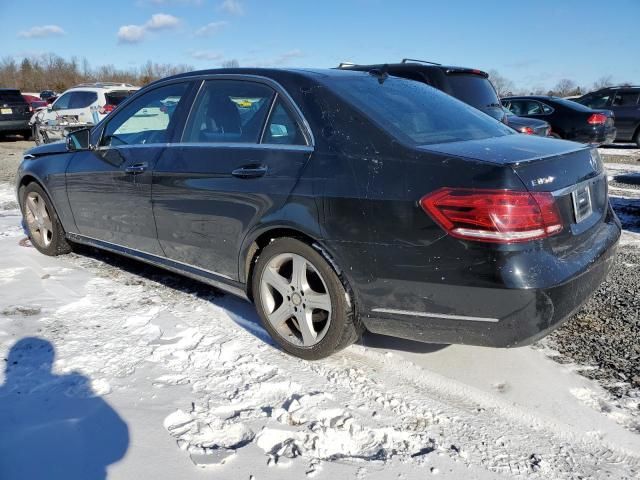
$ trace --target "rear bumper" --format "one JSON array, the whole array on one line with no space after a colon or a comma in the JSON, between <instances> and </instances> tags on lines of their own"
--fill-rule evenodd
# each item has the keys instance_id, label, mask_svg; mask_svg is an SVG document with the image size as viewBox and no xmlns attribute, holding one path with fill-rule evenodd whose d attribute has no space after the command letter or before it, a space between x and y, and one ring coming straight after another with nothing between
<instances>
[{"instance_id":1,"label":"rear bumper","mask_svg":"<svg viewBox=\"0 0 640 480\"><path fill-rule=\"evenodd\" d=\"M573 137L567 139L582 143L592 144L597 145L613 143L616 136L617 128L603 125L593 126L578 130L575 131Z\"/></svg>"},{"instance_id":2,"label":"rear bumper","mask_svg":"<svg viewBox=\"0 0 640 480\"><path fill-rule=\"evenodd\" d=\"M4 133L11 132L21 132L27 130L31 130L28 119L24 119L22 120L0 120L0 132Z\"/></svg>"},{"instance_id":3,"label":"rear bumper","mask_svg":"<svg viewBox=\"0 0 640 480\"><path fill-rule=\"evenodd\" d=\"M588 299L606 277L614 260L621 226L611 211L607 222L603 223L573 258L551 258L542 252L529 252L519 257L510 252L510 258L501 265L499 260L495 264L494 278L489 281L473 274L473 265L468 266L469 276L467 281L459 280L457 284L419 283L399 279L374 281L359 292L362 303L362 319L367 328L372 332L432 343L463 344L496 347L515 347L529 344L543 337L573 315ZM441 270L443 279L449 276L446 267Z\"/></svg>"}]
</instances>

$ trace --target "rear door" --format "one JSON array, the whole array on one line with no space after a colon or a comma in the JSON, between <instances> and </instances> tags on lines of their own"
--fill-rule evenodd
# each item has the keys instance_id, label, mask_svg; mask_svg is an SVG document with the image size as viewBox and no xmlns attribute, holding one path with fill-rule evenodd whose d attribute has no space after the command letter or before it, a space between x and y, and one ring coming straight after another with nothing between
<instances>
[{"instance_id":1,"label":"rear door","mask_svg":"<svg viewBox=\"0 0 640 480\"><path fill-rule=\"evenodd\" d=\"M155 164L162 156L181 118L182 111L188 102L189 82L180 82L158 87L145 93L114 114L104 126L100 142L96 149L78 152L72 158L67 171L67 192L78 231L82 235L121 246L161 256L163 253L158 243L151 202L151 173Z\"/></svg>"},{"instance_id":2,"label":"rear door","mask_svg":"<svg viewBox=\"0 0 640 480\"><path fill-rule=\"evenodd\" d=\"M172 145L156 165L153 177L153 202L159 241L168 258L204 269L233 280L238 280L238 256L242 242L250 229L284 204L295 185L313 149L309 140L310 136L300 127L301 119L287 98L272 85L256 80L235 78L204 81L192 109L180 144Z\"/></svg>"},{"instance_id":3,"label":"rear door","mask_svg":"<svg viewBox=\"0 0 640 480\"><path fill-rule=\"evenodd\" d=\"M640 106L639 101L640 93L640 89L621 89L615 92L611 106L609 108L615 113L615 125L617 129L617 137L624 140L631 140L638 125L640 125Z\"/></svg>"}]
</instances>

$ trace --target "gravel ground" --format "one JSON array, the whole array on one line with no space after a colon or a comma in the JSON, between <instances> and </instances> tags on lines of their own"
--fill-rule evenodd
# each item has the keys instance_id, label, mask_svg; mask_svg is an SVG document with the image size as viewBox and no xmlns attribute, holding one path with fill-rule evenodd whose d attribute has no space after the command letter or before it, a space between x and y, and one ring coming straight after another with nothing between
<instances>
[{"instance_id":1,"label":"gravel ground","mask_svg":"<svg viewBox=\"0 0 640 480\"><path fill-rule=\"evenodd\" d=\"M640 282L640 248L630 245L620 247L616 262L608 279L579 313L562 327L537 345L548 350L550 356L559 362L576 364L581 374L597 380L617 398L637 398L640 407L640 320L640 298L637 293ZM13 182L23 151L32 146L33 142L11 139L0 142L0 182ZM621 219L625 229L634 232L640 232L640 200L616 197L612 202ZM626 183L617 178L611 182L614 187L637 190L639 185ZM619 162L621 157L610 158L601 148L606 163L611 159ZM627 155L628 162L634 165L638 162L634 155Z\"/></svg>"},{"instance_id":2,"label":"gravel ground","mask_svg":"<svg viewBox=\"0 0 640 480\"><path fill-rule=\"evenodd\" d=\"M8 137L0 140L0 182L13 183L15 180L15 175L18 167L22 159L22 153L27 149L35 145L34 142L21 140L23 139L17 140L21 137Z\"/></svg>"}]
</instances>

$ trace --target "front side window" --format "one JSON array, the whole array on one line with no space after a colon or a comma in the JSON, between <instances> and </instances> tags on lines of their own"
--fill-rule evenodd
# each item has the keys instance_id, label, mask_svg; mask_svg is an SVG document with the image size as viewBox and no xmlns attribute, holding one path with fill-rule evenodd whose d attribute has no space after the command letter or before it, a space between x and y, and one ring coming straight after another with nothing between
<instances>
[{"instance_id":1,"label":"front side window","mask_svg":"<svg viewBox=\"0 0 640 480\"><path fill-rule=\"evenodd\" d=\"M52 107L53 110L61 110L70 108L69 106L70 102L73 92L69 92L64 94L55 101Z\"/></svg>"},{"instance_id":2,"label":"front side window","mask_svg":"<svg viewBox=\"0 0 640 480\"><path fill-rule=\"evenodd\" d=\"M97 93L93 92L85 91L73 91L71 95L68 108L73 109L85 108L97 101Z\"/></svg>"},{"instance_id":3,"label":"front side window","mask_svg":"<svg viewBox=\"0 0 640 480\"><path fill-rule=\"evenodd\" d=\"M611 97L609 93L601 93L599 94L594 94L585 98L578 103L580 103L588 107L593 109L604 108L608 105Z\"/></svg>"},{"instance_id":4,"label":"front side window","mask_svg":"<svg viewBox=\"0 0 640 480\"><path fill-rule=\"evenodd\" d=\"M106 125L101 142L102 146L115 146L158 143L164 143L169 141L171 121L176 111L188 89L189 83L183 82L168 85L154 89L144 94L116 113Z\"/></svg>"},{"instance_id":5,"label":"front side window","mask_svg":"<svg viewBox=\"0 0 640 480\"><path fill-rule=\"evenodd\" d=\"M263 84L247 81L225 80L212 80L205 83L199 94L185 129L182 141L200 143L258 143L260 134L273 97L275 93L271 88Z\"/></svg>"},{"instance_id":6,"label":"front side window","mask_svg":"<svg viewBox=\"0 0 640 480\"><path fill-rule=\"evenodd\" d=\"M268 144L291 145L307 145L306 140L295 118L282 101L283 100L277 99L266 127L262 143Z\"/></svg>"},{"instance_id":7,"label":"front side window","mask_svg":"<svg viewBox=\"0 0 640 480\"><path fill-rule=\"evenodd\" d=\"M395 136L413 144L420 145L481 139L516 134L513 130L482 112L436 89L421 83L394 77L387 77L381 82L377 77L367 74L355 75L347 77L333 76L320 80L346 102L356 107L379 126Z\"/></svg>"}]
</instances>

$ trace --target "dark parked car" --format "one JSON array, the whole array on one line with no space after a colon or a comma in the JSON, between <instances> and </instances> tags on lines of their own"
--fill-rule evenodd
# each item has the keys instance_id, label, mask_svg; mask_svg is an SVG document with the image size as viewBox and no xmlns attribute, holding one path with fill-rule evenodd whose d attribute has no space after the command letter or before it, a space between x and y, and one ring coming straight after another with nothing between
<instances>
[{"instance_id":1,"label":"dark parked car","mask_svg":"<svg viewBox=\"0 0 640 480\"><path fill-rule=\"evenodd\" d=\"M591 295L608 273L620 234L620 225L609 204L605 171L596 149L579 144L519 134L468 105L424 84L382 74L339 70L222 69L188 73L155 82L130 97L95 127L70 133L65 143L48 144L28 150L17 176L18 195L27 232L38 251L52 256L70 251L70 243L82 243L126 255L200 280L253 301L266 330L284 350L306 359L319 359L354 342L364 329L422 341L507 347L530 343L559 325ZM157 108L170 103L176 108Z\"/></svg>"},{"instance_id":2,"label":"dark parked car","mask_svg":"<svg viewBox=\"0 0 640 480\"><path fill-rule=\"evenodd\" d=\"M0 89L0 136L11 134L18 134L30 139L31 133L31 129L29 125L29 120L31 116L31 108L18 89Z\"/></svg>"},{"instance_id":3,"label":"dark parked car","mask_svg":"<svg viewBox=\"0 0 640 480\"><path fill-rule=\"evenodd\" d=\"M349 63L341 63L338 68L342 69L363 71L367 72L373 70L386 72L391 75L421 82L436 88L478 109L500 121L505 121L505 114L501 106L500 101L487 73L476 69L441 65L437 63L405 58L400 63L361 65Z\"/></svg>"},{"instance_id":4,"label":"dark parked car","mask_svg":"<svg viewBox=\"0 0 640 480\"><path fill-rule=\"evenodd\" d=\"M40 98L50 104L57 96L56 92L55 92L51 90L43 90L40 94Z\"/></svg>"},{"instance_id":5,"label":"dark parked car","mask_svg":"<svg viewBox=\"0 0 640 480\"><path fill-rule=\"evenodd\" d=\"M517 116L545 120L551 125L551 136L583 143L594 144L604 144L611 143L617 134L614 125L614 113L609 110L595 110L570 100L551 96L524 96L522 97L506 97L502 99L502 104Z\"/></svg>"},{"instance_id":6,"label":"dark parked car","mask_svg":"<svg viewBox=\"0 0 640 480\"><path fill-rule=\"evenodd\" d=\"M503 107L506 115L504 123L506 124L520 133L532 135L536 135L545 137L550 135L551 128L548 122L532 118L519 117L515 115L509 110Z\"/></svg>"},{"instance_id":7,"label":"dark parked car","mask_svg":"<svg viewBox=\"0 0 640 480\"><path fill-rule=\"evenodd\" d=\"M640 148L640 86L623 86L619 87L609 87L585 95L573 100L593 109L608 109L613 111L615 115L615 121L617 132L615 139L618 142L635 142Z\"/></svg>"}]
</instances>

